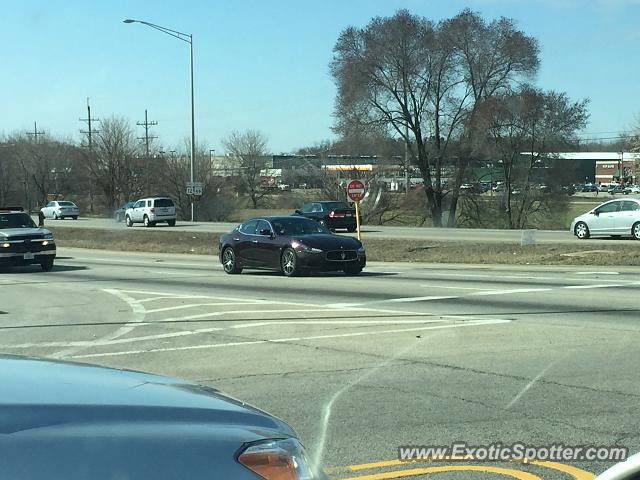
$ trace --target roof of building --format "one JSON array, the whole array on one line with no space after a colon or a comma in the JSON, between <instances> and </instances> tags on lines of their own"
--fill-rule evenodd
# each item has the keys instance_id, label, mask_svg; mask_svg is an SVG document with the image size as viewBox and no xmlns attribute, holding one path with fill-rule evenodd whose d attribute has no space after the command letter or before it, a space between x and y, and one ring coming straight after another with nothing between
<instances>
[{"instance_id":1,"label":"roof of building","mask_svg":"<svg viewBox=\"0 0 640 480\"><path fill-rule=\"evenodd\" d=\"M599 161L597 160L606 161L619 161L621 158L621 152L562 152L554 154L547 154L548 156L557 158L563 160L592 160ZM633 160L640 161L640 153L622 152L622 159L625 161L629 161Z\"/></svg>"}]
</instances>

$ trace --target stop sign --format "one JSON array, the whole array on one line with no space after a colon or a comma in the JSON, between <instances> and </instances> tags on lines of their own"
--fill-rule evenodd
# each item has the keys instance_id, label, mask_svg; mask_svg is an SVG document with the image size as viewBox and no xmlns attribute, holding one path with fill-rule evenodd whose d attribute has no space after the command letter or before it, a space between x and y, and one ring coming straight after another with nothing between
<instances>
[{"instance_id":1,"label":"stop sign","mask_svg":"<svg viewBox=\"0 0 640 480\"><path fill-rule=\"evenodd\" d=\"M352 180L347 186L347 194L351 201L357 202L361 201L364 197L365 191L365 187L363 183L359 180Z\"/></svg>"}]
</instances>

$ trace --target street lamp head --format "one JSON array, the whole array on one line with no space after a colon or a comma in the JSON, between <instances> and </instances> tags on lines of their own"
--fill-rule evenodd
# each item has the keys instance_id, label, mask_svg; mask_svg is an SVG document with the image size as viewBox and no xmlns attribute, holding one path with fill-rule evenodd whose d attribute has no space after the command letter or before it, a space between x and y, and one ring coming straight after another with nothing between
<instances>
[{"instance_id":1,"label":"street lamp head","mask_svg":"<svg viewBox=\"0 0 640 480\"><path fill-rule=\"evenodd\" d=\"M128 23L126 24L138 22L136 20L132 19L125 19L124 18L123 23Z\"/></svg>"}]
</instances>

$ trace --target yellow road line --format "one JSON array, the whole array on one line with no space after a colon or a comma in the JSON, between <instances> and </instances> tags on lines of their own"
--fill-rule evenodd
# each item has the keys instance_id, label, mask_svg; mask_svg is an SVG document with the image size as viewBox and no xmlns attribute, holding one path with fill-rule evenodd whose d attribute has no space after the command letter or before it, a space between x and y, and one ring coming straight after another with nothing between
<instances>
[{"instance_id":1,"label":"yellow road line","mask_svg":"<svg viewBox=\"0 0 640 480\"><path fill-rule=\"evenodd\" d=\"M446 460L453 461L473 461L475 458L468 456L446 456L446 457L435 459L427 459L414 461L390 460L350 465L346 466L329 468L325 469L328 474L338 474L342 472L356 472L389 467L406 466L412 464L423 462L429 462ZM468 468L465 466L451 466L425 467L379 473L369 474L362 476L343 478L340 480L348 480L353 479L368 480L392 478L397 478L404 476L418 475L422 473L406 473L417 471L424 473L434 473L458 470ZM594 474L585 470L570 465L557 462L536 460L520 461L513 460L513 462L524 464L530 464L559 471L567 474L573 477L577 480L592 480L596 477ZM472 466L474 471L483 471L500 473L490 469L500 468L501 467L481 466ZM422 471L426 468L436 468L441 470ZM504 469L503 470L526 473L518 470ZM394 476L383 476L385 475L396 475Z\"/></svg>"},{"instance_id":2,"label":"yellow road line","mask_svg":"<svg viewBox=\"0 0 640 480\"><path fill-rule=\"evenodd\" d=\"M434 473L442 473L454 471L473 471L493 473L512 477L521 480L542 480L541 477L524 471L499 467L472 465L449 465L451 466L427 467L417 468L370 474L342 479L343 480L382 480L391 479Z\"/></svg>"}]
</instances>

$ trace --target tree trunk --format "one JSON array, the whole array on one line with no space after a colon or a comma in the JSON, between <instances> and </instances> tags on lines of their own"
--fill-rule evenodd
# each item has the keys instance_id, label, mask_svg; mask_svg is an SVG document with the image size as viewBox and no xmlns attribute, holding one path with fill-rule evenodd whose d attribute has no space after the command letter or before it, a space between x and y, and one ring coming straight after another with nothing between
<instances>
[{"instance_id":1,"label":"tree trunk","mask_svg":"<svg viewBox=\"0 0 640 480\"><path fill-rule=\"evenodd\" d=\"M438 227L442 227L442 197L440 193L436 194L432 184L427 156L421 136L420 131L415 134L418 153L418 164L424 184L425 192L427 199L427 207L431 209L431 213L433 226Z\"/></svg>"}]
</instances>

